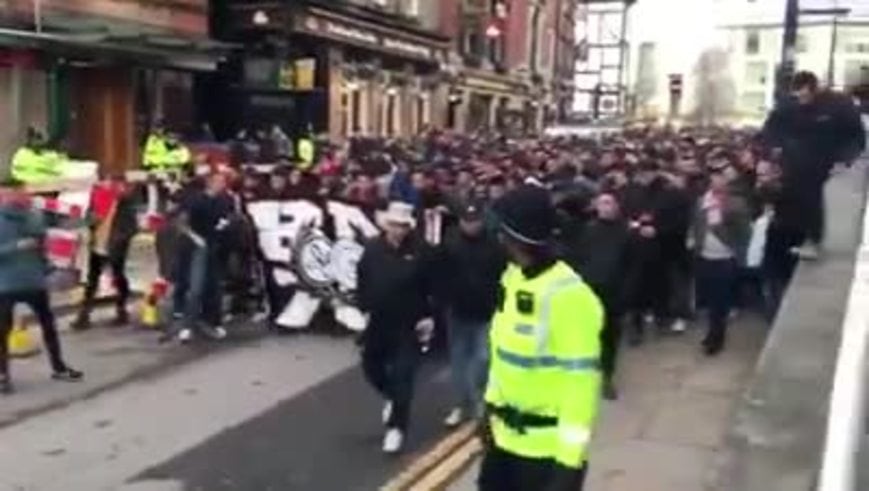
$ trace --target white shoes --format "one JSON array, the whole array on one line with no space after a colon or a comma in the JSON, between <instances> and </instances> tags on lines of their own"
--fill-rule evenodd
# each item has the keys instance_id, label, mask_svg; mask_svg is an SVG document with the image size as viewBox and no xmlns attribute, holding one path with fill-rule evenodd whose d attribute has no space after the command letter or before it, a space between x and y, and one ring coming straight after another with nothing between
<instances>
[{"instance_id":1,"label":"white shoes","mask_svg":"<svg viewBox=\"0 0 869 491\"><path fill-rule=\"evenodd\" d=\"M399 429L388 429L385 435L383 443L383 452L389 454L395 454L401 450L403 443L404 435Z\"/></svg>"},{"instance_id":2,"label":"white shoes","mask_svg":"<svg viewBox=\"0 0 869 491\"><path fill-rule=\"evenodd\" d=\"M187 328L181 330L178 334L178 338L180 342L185 343L186 343L190 342L193 338L193 333L191 329Z\"/></svg>"},{"instance_id":3,"label":"white shoes","mask_svg":"<svg viewBox=\"0 0 869 491\"><path fill-rule=\"evenodd\" d=\"M460 425L464 420L464 416L463 412L461 408L453 408L450 412L444 422L445 426L449 428L454 428Z\"/></svg>"},{"instance_id":4,"label":"white shoes","mask_svg":"<svg viewBox=\"0 0 869 491\"><path fill-rule=\"evenodd\" d=\"M674 333L682 333L686 332L687 328L687 322L683 319L676 319L671 326L671 331Z\"/></svg>"},{"instance_id":5,"label":"white shoes","mask_svg":"<svg viewBox=\"0 0 869 491\"><path fill-rule=\"evenodd\" d=\"M383 408L382 413L382 420L383 424L387 424L392 416L393 409L393 405L392 401L386 401Z\"/></svg>"},{"instance_id":6,"label":"white shoes","mask_svg":"<svg viewBox=\"0 0 869 491\"><path fill-rule=\"evenodd\" d=\"M791 252L803 260L811 261L815 261L820 259L821 252L820 247L816 244L810 242L806 242L802 246L793 248Z\"/></svg>"},{"instance_id":7,"label":"white shoes","mask_svg":"<svg viewBox=\"0 0 869 491\"><path fill-rule=\"evenodd\" d=\"M212 329L211 333L215 340L222 340L226 338L227 336L227 331L221 326L217 326Z\"/></svg>"}]
</instances>

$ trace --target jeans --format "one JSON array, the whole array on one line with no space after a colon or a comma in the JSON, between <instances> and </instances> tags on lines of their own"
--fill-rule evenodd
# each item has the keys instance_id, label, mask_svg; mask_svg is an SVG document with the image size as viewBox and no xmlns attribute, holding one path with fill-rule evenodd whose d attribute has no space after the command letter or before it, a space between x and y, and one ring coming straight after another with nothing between
<instances>
[{"instance_id":1,"label":"jeans","mask_svg":"<svg viewBox=\"0 0 869 491\"><path fill-rule=\"evenodd\" d=\"M483 406L483 396L486 384L488 364L488 346L489 326L488 322L472 321L463 319L451 314L448 319L448 340L452 377L457 396L457 407L461 407L470 415L477 416L482 414Z\"/></svg>"},{"instance_id":2,"label":"jeans","mask_svg":"<svg viewBox=\"0 0 869 491\"><path fill-rule=\"evenodd\" d=\"M67 368L63 360L61 348L54 317L50 304L49 296L47 290L36 290L34 291L12 292L0 294L0 375L8 375L8 349L7 340L13 326L13 314L14 306L18 303L24 303L28 305L36 316L41 327L45 346L48 352L51 369L55 372L61 372Z\"/></svg>"},{"instance_id":3,"label":"jeans","mask_svg":"<svg viewBox=\"0 0 869 491\"><path fill-rule=\"evenodd\" d=\"M176 315L183 315L190 323L195 324L203 313L203 301L205 296L208 256L208 247L197 247L192 245L181 246L175 265L175 283L173 293L173 310Z\"/></svg>"},{"instance_id":4,"label":"jeans","mask_svg":"<svg viewBox=\"0 0 869 491\"><path fill-rule=\"evenodd\" d=\"M725 345L727 324L730 312L733 306L738 272L737 262L732 259L708 259L700 258L698 262L697 277L698 296L704 299L708 314L709 329L703 345L714 350L720 350Z\"/></svg>"},{"instance_id":5,"label":"jeans","mask_svg":"<svg viewBox=\"0 0 869 491\"><path fill-rule=\"evenodd\" d=\"M367 339L362 352L362 369L369 384L386 400L392 402L392 411L389 419L386 423L387 428L406 431L409 421L419 349L412 334L405 339L384 339L380 336Z\"/></svg>"}]
</instances>

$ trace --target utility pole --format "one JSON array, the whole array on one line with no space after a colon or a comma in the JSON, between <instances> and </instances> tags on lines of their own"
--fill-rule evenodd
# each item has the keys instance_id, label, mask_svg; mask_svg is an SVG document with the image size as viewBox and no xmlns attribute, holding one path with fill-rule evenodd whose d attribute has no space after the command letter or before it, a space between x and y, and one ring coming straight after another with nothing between
<instances>
[{"instance_id":1,"label":"utility pole","mask_svg":"<svg viewBox=\"0 0 869 491\"><path fill-rule=\"evenodd\" d=\"M784 26L781 61L778 70L775 89L775 100L777 105L782 103L787 97L789 86L795 70L796 56L796 44L798 27L799 9L799 0L787 0L785 11Z\"/></svg>"}]
</instances>

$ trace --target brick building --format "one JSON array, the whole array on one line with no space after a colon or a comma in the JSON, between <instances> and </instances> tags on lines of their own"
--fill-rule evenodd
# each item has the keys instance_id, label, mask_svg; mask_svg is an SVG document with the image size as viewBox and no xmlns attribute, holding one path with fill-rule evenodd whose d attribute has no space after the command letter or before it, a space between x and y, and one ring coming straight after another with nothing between
<instances>
[{"instance_id":1,"label":"brick building","mask_svg":"<svg viewBox=\"0 0 869 491\"><path fill-rule=\"evenodd\" d=\"M0 157L5 168L28 125L45 130L51 138L62 142L74 157L98 161L106 174L138 166L141 140L151 124L159 118L178 130L189 128L195 121L191 95L194 73L215 69L223 49L208 38L208 0L40 0L0 0L0 108L3 112L4 125L0 129Z\"/></svg>"}]
</instances>

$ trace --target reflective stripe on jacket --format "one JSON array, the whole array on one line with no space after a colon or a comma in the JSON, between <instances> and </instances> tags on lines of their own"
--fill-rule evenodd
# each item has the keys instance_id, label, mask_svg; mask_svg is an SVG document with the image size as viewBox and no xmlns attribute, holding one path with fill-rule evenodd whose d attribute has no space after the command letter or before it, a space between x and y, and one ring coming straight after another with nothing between
<instances>
[{"instance_id":1,"label":"reflective stripe on jacket","mask_svg":"<svg viewBox=\"0 0 869 491\"><path fill-rule=\"evenodd\" d=\"M603 309L596 295L569 266L560 261L543 273L531 279L525 278L520 268L511 264L502 275L503 295L500 306L493 319L491 333L491 364L485 402L495 406L512 408L523 413L557 418L558 424L552 427L530 428L522 431L512 428L495 416L490 421L494 440L498 447L514 454L531 458L550 458L567 467L578 468L584 464L599 403L601 378L599 369L600 347L600 333L603 323ZM527 299L521 307L520 297Z\"/></svg>"}]
</instances>

